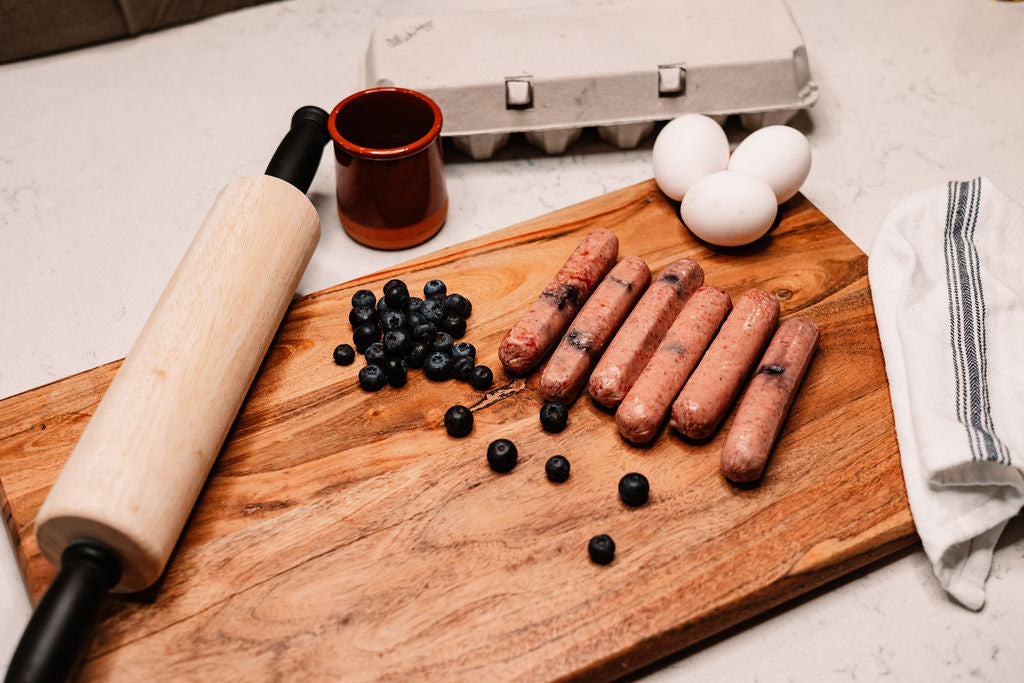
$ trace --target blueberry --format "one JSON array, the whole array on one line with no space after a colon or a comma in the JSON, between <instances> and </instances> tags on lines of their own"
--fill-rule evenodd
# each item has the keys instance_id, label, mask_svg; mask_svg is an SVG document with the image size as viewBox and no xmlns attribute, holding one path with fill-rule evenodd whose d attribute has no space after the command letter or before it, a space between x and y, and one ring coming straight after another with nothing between
<instances>
[{"instance_id":1,"label":"blueberry","mask_svg":"<svg viewBox=\"0 0 1024 683\"><path fill-rule=\"evenodd\" d=\"M405 314L398 310L388 309L381 314L380 319L380 325L382 329L386 331L405 327L407 322Z\"/></svg>"},{"instance_id":2,"label":"blueberry","mask_svg":"<svg viewBox=\"0 0 1024 683\"><path fill-rule=\"evenodd\" d=\"M473 370L470 378L470 382L473 387L479 390L487 390L493 383L493 373L487 366L481 365L477 365Z\"/></svg>"},{"instance_id":3,"label":"blueberry","mask_svg":"<svg viewBox=\"0 0 1024 683\"><path fill-rule=\"evenodd\" d=\"M443 381L450 378L453 364L452 358L448 354L438 351L433 351L426 356L423 366L424 373L429 380L436 381Z\"/></svg>"},{"instance_id":4,"label":"blueberry","mask_svg":"<svg viewBox=\"0 0 1024 683\"><path fill-rule=\"evenodd\" d=\"M649 482L642 474L636 473L629 473L622 477L618 485L618 489L621 500L627 505L631 507L635 507L643 505L648 501L649 493Z\"/></svg>"},{"instance_id":5,"label":"blueberry","mask_svg":"<svg viewBox=\"0 0 1024 683\"><path fill-rule=\"evenodd\" d=\"M447 332L439 331L434 336L432 343L434 350L450 354L453 347L454 341L451 335Z\"/></svg>"},{"instance_id":6,"label":"blueberry","mask_svg":"<svg viewBox=\"0 0 1024 683\"><path fill-rule=\"evenodd\" d=\"M419 311L423 303L423 299L416 297L410 297L405 309L407 316L415 312Z\"/></svg>"},{"instance_id":7,"label":"blueberry","mask_svg":"<svg viewBox=\"0 0 1024 683\"><path fill-rule=\"evenodd\" d=\"M474 359L463 357L462 358L458 358L453 361L452 376L457 380L466 382L470 381L474 367Z\"/></svg>"},{"instance_id":8,"label":"blueberry","mask_svg":"<svg viewBox=\"0 0 1024 683\"><path fill-rule=\"evenodd\" d=\"M431 344L437 333L437 327L432 323L424 322L412 328L412 334L414 339L418 341L422 341L426 343Z\"/></svg>"},{"instance_id":9,"label":"blueberry","mask_svg":"<svg viewBox=\"0 0 1024 683\"><path fill-rule=\"evenodd\" d=\"M446 309L443 301L435 299L428 299L421 305L420 312L428 322L434 323L435 325L439 324L444 318L446 314Z\"/></svg>"},{"instance_id":10,"label":"blueberry","mask_svg":"<svg viewBox=\"0 0 1024 683\"><path fill-rule=\"evenodd\" d=\"M387 378L383 369L376 365L367 365L359 371L358 376L360 385L364 390L371 391L377 391L383 387L387 382Z\"/></svg>"},{"instance_id":11,"label":"blueberry","mask_svg":"<svg viewBox=\"0 0 1024 683\"><path fill-rule=\"evenodd\" d=\"M406 329L413 331L417 326L426 322L426 320L419 311L406 311Z\"/></svg>"},{"instance_id":12,"label":"blueberry","mask_svg":"<svg viewBox=\"0 0 1024 683\"><path fill-rule=\"evenodd\" d=\"M383 336L383 344L385 353L389 356L398 357L402 357L408 354L411 349L413 340L409 332L402 328L387 330Z\"/></svg>"},{"instance_id":13,"label":"blueberry","mask_svg":"<svg viewBox=\"0 0 1024 683\"><path fill-rule=\"evenodd\" d=\"M388 382L392 387L399 387L404 385L407 380L407 367L405 361L400 358L390 357L385 360L383 368Z\"/></svg>"},{"instance_id":14,"label":"blueberry","mask_svg":"<svg viewBox=\"0 0 1024 683\"><path fill-rule=\"evenodd\" d=\"M368 289L360 289L353 294L351 302L353 308L364 307L368 307L373 308L376 303L376 298L373 292Z\"/></svg>"},{"instance_id":15,"label":"blueberry","mask_svg":"<svg viewBox=\"0 0 1024 683\"><path fill-rule=\"evenodd\" d=\"M591 538L588 544L588 552L592 561L597 564L606 565L613 561L615 552L615 544L612 538L604 533Z\"/></svg>"},{"instance_id":16,"label":"blueberry","mask_svg":"<svg viewBox=\"0 0 1024 683\"><path fill-rule=\"evenodd\" d=\"M454 293L448 295L445 299L445 304L448 311L464 318L469 318L472 308L471 302L461 294Z\"/></svg>"},{"instance_id":17,"label":"blueberry","mask_svg":"<svg viewBox=\"0 0 1024 683\"><path fill-rule=\"evenodd\" d=\"M548 479L553 482L560 483L568 479L570 472L570 463L566 458L560 455L555 455L548 459L545 465L545 471Z\"/></svg>"},{"instance_id":18,"label":"blueberry","mask_svg":"<svg viewBox=\"0 0 1024 683\"><path fill-rule=\"evenodd\" d=\"M476 349L471 343L465 342L460 342L453 345L451 353L452 357L456 360L464 357L475 361Z\"/></svg>"},{"instance_id":19,"label":"blueberry","mask_svg":"<svg viewBox=\"0 0 1024 683\"><path fill-rule=\"evenodd\" d=\"M465 319L457 315L449 314L443 318L440 324L441 329L451 334L455 338L460 338L465 335L467 325Z\"/></svg>"},{"instance_id":20,"label":"blueberry","mask_svg":"<svg viewBox=\"0 0 1024 683\"><path fill-rule=\"evenodd\" d=\"M370 344L380 340L381 336L381 329L375 324L371 324L367 323L359 326L353 331L353 341L358 352L363 353Z\"/></svg>"},{"instance_id":21,"label":"blueberry","mask_svg":"<svg viewBox=\"0 0 1024 683\"><path fill-rule=\"evenodd\" d=\"M365 307L357 307L352 309L349 314L349 321L353 328L355 328L363 324L378 322L378 313L376 309L372 307Z\"/></svg>"},{"instance_id":22,"label":"blueberry","mask_svg":"<svg viewBox=\"0 0 1024 683\"><path fill-rule=\"evenodd\" d=\"M540 419L542 427L545 431L558 433L563 430L567 424L568 412L568 407L562 403L554 402L545 402L542 406L540 412Z\"/></svg>"},{"instance_id":23,"label":"blueberry","mask_svg":"<svg viewBox=\"0 0 1024 683\"><path fill-rule=\"evenodd\" d=\"M405 282L399 279L393 279L384 284L383 290L386 294L391 287L395 286L399 286L403 287L408 291L407 286Z\"/></svg>"},{"instance_id":24,"label":"blueberry","mask_svg":"<svg viewBox=\"0 0 1024 683\"><path fill-rule=\"evenodd\" d=\"M409 302L410 298L408 288L403 284L399 285L395 285L385 290L385 299L388 307L392 309L399 310L405 309Z\"/></svg>"},{"instance_id":25,"label":"blueberry","mask_svg":"<svg viewBox=\"0 0 1024 683\"><path fill-rule=\"evenodd\" d=\"M407 364L409 368L418 369L423 367L425 359L430 351L429 345L421 341L415 341L411 346L410 351L406 359Z\"/></svg>"},{"instance_id":26,"label":"blueberry","mask_svg":"<svg viewBox=\"0 0 1024 683\"><path fill-rule=\"evenodd\" d=\"M364 357L368 365L369 364L377 365L383 368L387 356L383 343L379 342L374 342L367 347L364 352Z\"/></svg>"},{"instance_id":27,"label":"blueberry","mask_svg":"<svg viewBox=\"0 0 1024 683\"><path fill-rule=\"evenodd\" d=\"M472 429L474 419L471 411L463 405L456 405L449 408L446 412L444 418L444 423L448 434L454 437L462 437L468 435Z\"/></svg>"},{"instance_id":28,"label":"blueberry","mask_svg":"<svg viewBox=\"0 0 1024 683\"><path fill-rule=\"evenodd\" d=\"M380 315L387 310L390 310L386 303L385 299L382 297L376 302L376 309Z\"/></svg>"},{"instance_id":29,"label":"blueberry","mask_svg":"<svg viewBox=\"0 0 1024 683\"><path fill-rule=\"evenodd\" d=\"M339 365L344 366L352 364L355 358L355 352L351 345L347 344L342 344L335 347L333 354L334 362Z\"/></svg>"},{"instance_id":30,"label":"blueberry","mask_svg":"<svg viewBox=\"0 0 1024 683\"><path fill-rule=\"evenodd\" d=\"M506 439L499 439L494 441L488 446L487 453L488 464L494 472L505 473L511 471L517 463L518 454L516 446L510 441Z\"/></svg>"},{"instance_id":31,"label":"blueberry","mask_svg":"<svg viewBox=\"0 0 1024 683\"><path fill-rule=\"evenodd\" d=\"M427 299L442 299L446 296L447 292L446 284L442 281L438 279L434 279L427 282L423 287L424 297Z\"/></svg>"}]
</instances>

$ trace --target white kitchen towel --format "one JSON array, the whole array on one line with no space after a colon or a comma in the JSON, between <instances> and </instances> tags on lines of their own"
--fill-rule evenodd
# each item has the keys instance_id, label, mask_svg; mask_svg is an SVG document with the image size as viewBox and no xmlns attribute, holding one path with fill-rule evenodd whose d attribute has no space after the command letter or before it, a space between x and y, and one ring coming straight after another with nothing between
<instances>
[{"instance_id":1,"label":"white kitchen towel","mask_svg":"<svg viewBox=\"0 0 1024 683\"><path fill-rule=\"evenodd\" d=\"M904 477L913 518L926 553L942 586L967 608L978 610L984 605L984 585L991 567L993 550L1005 525L1024 505L1024 210L985 177L928 189L895 202L879 230L869 257L869 279L887 372Z\"/></svg>"}]
</instances>

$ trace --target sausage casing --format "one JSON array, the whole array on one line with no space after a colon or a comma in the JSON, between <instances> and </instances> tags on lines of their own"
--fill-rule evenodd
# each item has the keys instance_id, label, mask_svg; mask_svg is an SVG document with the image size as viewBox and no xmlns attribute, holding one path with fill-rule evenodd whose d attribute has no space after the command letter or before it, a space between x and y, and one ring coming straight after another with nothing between
<instances>
[{"instance_id":1,"label":"sausage casing","mask_svg":"<svg viewBox=\"0 0 1024 683\"><path fill-rule=\"evenodd\" d=\"M672 404L732 307L729 295L719 287L703 286L693 294L669 329L661 343L619 406L615 416L618 428L623 437L634 443L645 443L652 439L667 416Z\"/></svg>"},{"instance_id":2,"label":"sausage casing","mask_svg":"<svg viewBox=\"0 0 1024 683\"><path fill-rule=\"evenodd\" d=\"M655 280L618 331L592 373L588 385L588 392L594 400L610 408L618 406L650 359L669 328L692 293L703 283L704 273L700 265L690 259L680 259L670 264Z\"/></svg>"},{"instance_id":3,"label":"sausage casing","mask_svg":"<svg viewBox=\"0 0 1024 683\"><path fill-rule=\"evenodd\" d=\"M594 363L650 281L650 270L642 259L632 255L626 257L613 268L599 285L573 321L542 372L540 380L540 391L546 399L567 403L573 401L586 382Z\"/></svg>"},{"instance_id":4,"label":"sausage casing","mask_svg":"<svg viewBox=\"0 0 1024 683\"><path fill-rule=\"evenodd\" d=\"M742 383L764 348L776 325L779 312L779 302L768 293L759 289L750 289L740 298L705 355L683 388L672 407L672 426L688 437L696 439L706 438L714 432L741 388Z\"/></svg>"},{"instance_id":5,"label":"sausage casing","mask_svg":"<svg viewBox=\"0 0 1024 683\"><path fill-rule=\"evenodd\" d=\"M725 441L721 462L721 470L724 476L733 482L751 482L760 478L772 449L819 342L820 334L817 326L809 318L789 318L781 324L763 356L756 372L739 403L736 414Z\"/></svg>"},{"instance_id":6,"label":"sausage casing","mask_svg":"<svg viewBox=\"0 0 1024 683\"><path fill-rule=\"evenodd\" d=\"M563 333L603 276L615 263L618 252L618 239L612 231L600 227L588 234L567 260L538 298L526 311L505 337L498 349L498 358L509 373L526 373L533 369Z\"/></svg>"},{"instance_id":7,"label":"sausage casing","mask_svg":"<svg viewBox=\"0 0 1024 683\"><path fill-rule=\"evenodd\" d=\"M610 230L598 228L587 235L536 300L507 334L499 347L498 356L506 370L515 373L526 373L536 365L559 339L600 280L614 265L618 252L618 239Z\"/></svg>"}]
</instances>

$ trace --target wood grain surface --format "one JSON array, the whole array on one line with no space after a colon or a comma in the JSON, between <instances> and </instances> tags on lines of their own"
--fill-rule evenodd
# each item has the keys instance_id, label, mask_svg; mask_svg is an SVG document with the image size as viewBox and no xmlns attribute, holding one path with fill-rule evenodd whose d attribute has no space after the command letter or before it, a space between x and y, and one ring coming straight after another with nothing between
<instances>
[{"instance_id":1,"label":"wood grain surface","mask_svg":"<svg viewBox=\"0 0 1024 683\"><path fill-rule=\"evenodd\" d=\"M866 276L867 257L801 195L783 205L779 223L768 236L747 247L720 250L698 242L682 227L670 203L650 180L293 302L161 581L146 593L110 599L79 677L88 680L341 680L431 678L449 680L613 679L912 543L915 537L902 479L888 392ZM620 256L637 253L656 271L683 255L700 261L708 283L726 288L734 299L749 287L762 287L780 298L782 316L807 315L821 327L822 341L759 486L729 485L718 472L721 446L731 419L707 442L688 442L665 427L650 447L632 447L619 436L612 415L585 396L574 404L566 431L548 434L539 429L538 372L522 379L505 375L495 354L502 337L588 230L610 228L620 237ZM379 288L394 276L417 288L435 276L474 301L467 336L496 375L495 387L484 393L458 382L431 383L414 370L406 387L367 394L357 386L358 364L341 368L331 361L333 346L352 337L347 319L350 295L361 287ZM35 545L31 521L119 364L112 363L0 401L0 481L5 515L32 598L37 600L54 573ZM645 507L629 509L617 500L617 481L630 471L643 472L651 482L651 500ZM521 462L510 474L496 475L485 464L486 445L502 436L516 441ZM454 440L441 425L445 408L459 403L472 407L476 424L470 436ZM616 539L617 559L604 568L588 562L586 542L600 532ZM570 458L573 475L560 486L546 481L543 462L554 453Z\"/></svg>"}]
</instances>

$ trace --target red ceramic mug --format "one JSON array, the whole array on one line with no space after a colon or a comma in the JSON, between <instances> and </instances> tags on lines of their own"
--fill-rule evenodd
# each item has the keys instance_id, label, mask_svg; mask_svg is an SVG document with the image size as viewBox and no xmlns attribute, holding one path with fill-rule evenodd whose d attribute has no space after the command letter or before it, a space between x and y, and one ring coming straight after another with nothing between
<instances>
[{"instance_id":1,"label":"red ceramic mug","mask_svg":"<svg viewBox=\"0 0 1024 683\"><path fill-rule=\"evenodd\" d=\"M440 140L442 117L439 107L427 96L405 88L381 87L358 92L342 100L330 115L327 127L332 138L336 161L336 182L338 211L342 226L353 239L368 246L383 249L401 249L422 243L438 232L445 221L448 205Z\"/></svg>"}]
</instances>

